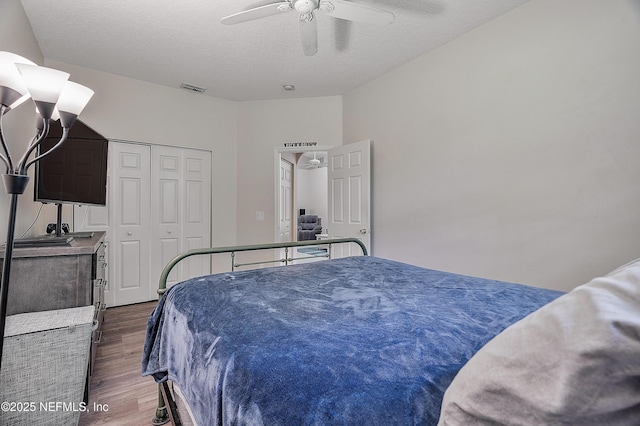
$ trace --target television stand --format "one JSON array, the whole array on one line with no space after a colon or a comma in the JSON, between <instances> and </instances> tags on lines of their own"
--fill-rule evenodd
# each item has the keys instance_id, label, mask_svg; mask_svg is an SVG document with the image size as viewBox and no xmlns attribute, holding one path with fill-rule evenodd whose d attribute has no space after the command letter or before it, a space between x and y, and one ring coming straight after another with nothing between
<instances>
[{"instance_id":1,"label":"television stand","mask_svg":"<svg viewBox=\"0 0 640 426\"><path fill-rule=\"evenodd\" d=\"M92 231L87 231L85 232L74 232L66 234L67 235L74 238L74 239L81 238L91 238L94 236L94 232Z\"/></svg>"},{"instance_id":2,"label":"television stand","mask_svg":"<svg viewBox=\"0 0 640 426\"><path fill-rule=\"evenodd\" d=\"M58 236L52 235L40 235L40 236L18 239L14 240L14 247L17 248L40 247L48 247L65 246L69 246L71 242L74 239L73 236L67 235Z\"/></svg>"}]
</instances>

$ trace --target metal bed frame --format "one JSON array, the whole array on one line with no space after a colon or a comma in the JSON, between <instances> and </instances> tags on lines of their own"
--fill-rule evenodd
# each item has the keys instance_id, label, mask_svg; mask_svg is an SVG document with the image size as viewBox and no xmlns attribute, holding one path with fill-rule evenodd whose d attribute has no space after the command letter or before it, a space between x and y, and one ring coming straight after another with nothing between
<instances>
[{"instance_id":1,"label":"metal bed frame","mask_svg":"<svg viewBox=\"0 0 640 426\"><path fill-rule=\"evenodd\" d=\"M369 255L366 246L358 238L339 238L337 239L316 240L263 244L210 248L193 249L180 254L173 259L166 265L161 274L157 291L160 298L165 294L168 277L173 268L181 261L186 258L197 255L208 255L229 253L231 257L231 270L235 271L237 267L270 264L290 265L297 261L305 259L331 258L331 251L332 245L339 244L355 243L359 246L364 256ZM158 384L158 405L155 416L152 420L152 425L161 425L170 422L176 426L183 425L177 410L177 406L166 381ZM265 250L273 250L276 249L284 249L284 256L278 259L244 263L237 263L235 257L237 252L241 252ZM290 249L299 247L320 245L327 247L327 254L296 257L291 257Z\"/></svg>"}]
</instances>

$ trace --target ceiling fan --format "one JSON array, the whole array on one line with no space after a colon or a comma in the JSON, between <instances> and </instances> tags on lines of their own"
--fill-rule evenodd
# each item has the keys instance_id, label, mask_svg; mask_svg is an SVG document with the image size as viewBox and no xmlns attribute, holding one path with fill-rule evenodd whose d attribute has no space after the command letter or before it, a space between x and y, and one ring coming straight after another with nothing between
<instances>
[{"instance_id":1,"label":"ceiling fan","mask_svg":"<svg viewBox=\"0 0 640 426\"><path fill-rule=\"evenodd\" d=\"M314 169L323 167L327 167L327 163L326 163L323 158L322 160L317 158L316 154L318 153L314 152L313 154L313 158L309 160L307 164L303 164L299 167L301 167L305 169Z\"/></svg>"},{"instance_id":2,"label":"ceiling fan","mask_svg":"<svg viewBox=\"0 0 640 426\"><path fill-rule=\"evenodd\" d=\"M293 10L299 12L299 19L303 50L305 55L312 56L317 53L317 24L315 12L319 10L333 17L351 21L382 25L391 24L395 18L392 13L384 10L342 0L288 0L257 7L221 18L221 23L230 25L266 17Z\"/></svg>"}]
</instances>

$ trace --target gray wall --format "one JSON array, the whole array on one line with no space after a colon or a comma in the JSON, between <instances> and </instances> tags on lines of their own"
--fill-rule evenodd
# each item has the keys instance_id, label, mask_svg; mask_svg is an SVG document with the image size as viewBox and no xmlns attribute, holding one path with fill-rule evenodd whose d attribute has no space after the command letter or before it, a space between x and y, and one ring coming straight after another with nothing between
<instances>
[{"instance_id":1,"label":"gray wall","mask_svg":"<svg viewBox=\"0 0 640 426\"><path fill-rule=\"evenodd\" d=\"M533 0L507 14L343 96L344 143L369 138L373 139L373 250L375 254L433 268L567 290L640 255L640 168L635 164L640 155L640 30L637 11L628 0Z\"/></svg>"}]
</instances>

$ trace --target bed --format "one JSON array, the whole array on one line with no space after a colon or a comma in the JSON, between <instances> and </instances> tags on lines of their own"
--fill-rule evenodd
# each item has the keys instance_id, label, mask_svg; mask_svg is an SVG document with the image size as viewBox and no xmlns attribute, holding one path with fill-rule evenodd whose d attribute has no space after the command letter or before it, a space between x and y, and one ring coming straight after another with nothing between
<instances>
[{"instance_id":1,"label":"bed","mask_svg":"<svg viewBox=\"0 0 640 426\"><path fill-rule=\"evenodd\" d=\"M576 401L556 393L580 385L575 376L566 381L567 365L562 346L569 330L580 340L580 323L585 317L584 307L573 311L571 298L557 291L437 271L366 255L365 255L210 275L181 282L166 291L149 319L142 363L143 375L151 375L161 386L171 415L178 412L166 383L173 382L187 408L173 418L176 423L186 414L198 425L424 425L489 423L526 424L534 418L545 424L545 417L535 417L535 406L543 406L554 420L561 410L576 410ZM616 424L640 424L640 369L636 364L640 326L629 339L635 358L625 351L624 369L632 378L623 383L625 398L614 407L624 407L628 415ZM593 363L579 371L578 376L593 375ZM620 342L605 339L604 347L619 349ZM558 312L574 315L574 321L558 320ZM174 260L163 272L164 279L178 260ZM590 327L582 341L593 337ZM636 294L629 304L639 306ZM156 417L164 417L164 403ZM595 396L587 401L598 408ZM535 319L533 327L526 325L530 317ZM585 356L594 359L590 346ZM531 392L537 401L526 401ZM544 393L555 402L546 402Z\"/></svg>"}]
</instances>

